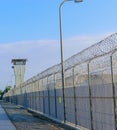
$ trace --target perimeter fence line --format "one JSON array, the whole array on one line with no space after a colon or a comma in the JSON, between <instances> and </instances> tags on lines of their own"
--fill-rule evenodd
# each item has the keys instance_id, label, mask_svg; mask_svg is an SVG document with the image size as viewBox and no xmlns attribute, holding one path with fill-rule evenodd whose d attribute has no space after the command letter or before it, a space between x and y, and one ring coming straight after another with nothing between
<instances>
[{"instance_id":1,"label":"perimeter fence line","mask_svg":"<svg viewBox=\"0 0 117 130\"><path fill-rule=\"evenodd\" d=\"M88 130L116 130L117 128L117 98L117 33L115 33L100 42L95 44L79 53L73 56L66 60L64 64L66 69L64 70L65 76L65 114L64 116L63 102L62 91L61 68L61 64L56 65L50 68L35 76L9 91L9 92L5 94L4 99L6 101L17 104L41 114L42 114L48 117L80 129ZM65 122L63 122L65 118Z\"/></svg>"}]
</instances>

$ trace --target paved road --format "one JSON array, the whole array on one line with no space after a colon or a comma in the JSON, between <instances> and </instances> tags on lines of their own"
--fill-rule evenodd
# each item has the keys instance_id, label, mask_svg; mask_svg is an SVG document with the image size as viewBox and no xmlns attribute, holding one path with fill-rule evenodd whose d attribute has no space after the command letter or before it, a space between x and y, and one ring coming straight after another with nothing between
<instances>
[{"instance_id":1,"label":"paved road","mask_svg":"<svg viewBox=\"0 0 117 130\"><path fill-rule=\"evenodd\" d=\"M24 109L16 106L12 104L8 103L1 103L1 104L7 113L10 119L13 123L17 129L18 130L74 130L70 128L67 128L64 126L60 124L55 123L57 124L53 123L55 122L45 120L41 118L34 117L31 113L27 112L28 111ZM4 128L3 130L5 130Z\"/></svg>"},{"instance_id":2,"label":"paved road","mask_svg":"<svg viewBox=\"0 0 117 130\"><path fill-rule=\"evenodd\" d=\"M9 119L6 113L0 104L0 130L16 130L16 128L15 127Z\"/></svg>"}]
</instances>

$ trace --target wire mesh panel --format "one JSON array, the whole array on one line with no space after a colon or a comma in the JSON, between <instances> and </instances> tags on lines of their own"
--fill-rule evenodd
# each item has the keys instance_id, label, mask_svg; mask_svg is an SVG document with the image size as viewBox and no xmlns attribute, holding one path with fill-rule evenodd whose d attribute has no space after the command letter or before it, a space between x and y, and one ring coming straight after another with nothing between
<instances>
[{"instance_id":1,"label":"wire mesh panel","mask_svg":"<svg viewBox=\"0 0 117 130\"><path fill-rule=\"evenodd\" d=\"M45 111L45 114L48 114L49 116L49 105L48 101L49 101L48 88L48 82L47 84L48 77L47 77L43 79L43 83L44 91L44 102L45 104L44 105L45 109L44 107Z\"/></svg>"},{"instance_id":2,"label":"wire mesh panel","mask_svg":"<svg viewBox=\"0 0 117 130\"><path fill-rule=\"evenodd\" d=\"M13 103L29 108L36 110L51 117L53 117L61 121L65 120L67 123L71 123L78 127L82 127L91 130L117 130L117 123L114 122L117 121L117 61L117 33L112 35L86 49L64 61L65 86L62 86L61 64L56 65L42 72L26 81L16 88L11 90L4 96L4 100L8 100ZM63 108L63 94L65 94L65 108Z\"/></svg>"},{"instance_id":3,"label":"wire mesh panel","mask_svg":"<svg viewBox=\"0 0 117 130\"><path fill-rule=\"evenodd\" d=\"M114 101L115 105L114 103L115 107L115 112L116 124L117 126L117 51L116 50L112 53L112 57L110 57L112 61L111 60L112 64L112 80L113 84L111 85L113 85L113 89Z\"/></svg>"},{"instance_id":4,"label":"wire mesh panel","mask_svg":"<svg viewBox=\"0 0 117 130\"><path fill-rule=\"evenodd\" d=\"M50 115L55 118L56 118L56 109L55 111L56 107L56 100L55 87L55 80L54 75L50 75L48 78L48 83L49 93L49 97L50 101L49 99L50 107Z\"/></svg>"},{"instance_id":5,"label":"wire mesh panel","mask_svg":"<svg viewBox=\"0 0 117 130\"><path fill-rule=\"evenodd\" d=\"M66 121L71 122L69 123L74 123L75 125L75 107L74 98L74 94L73 79L73 73L72 68L67 70L66 69L65 76L65 104L66 110L65 108L66 112Z\"/></svg>"},{"instance_id":6,"label":"wire mesh panel","mask_svg":"<svg viewBox=\"0 0 117 130\"><path fill-rule=\"evenodd\" d=\"M57 119L61 120L62 122L64 118L63 111L63 98L62 100L63 97L62 92L62 88L61 77L61 73L57 73L56 75L55 73L55 81L56 93L57 107Z\"/></svg>"},{"instance_id":7,"label":"wire mesh panel","mask_svg":"<svg viewBox=\"0 0 117 130\"><path fill-rule=\"evenodd\" d=\"M35 89L35 109L37 112L38 100L38 84L36 79L34 83Z\"/></svg>"},{"instance_id":8,"label":"wire mesh panel","mask_svg":"<svg viewBox=\"0 0 117 130\"><path fill-rule=\"evenodd\" d=\"M113 75L113 79L115 90L115 95L117 98L117 50L112 56L112 64L113 74L112 77Z\"/></svg>"},{"instance_id":9,"label":"wire mesh panel","mask_svg":"<svg viewBox=\"0 0 117 130\"><path fill-rule=\"evenodd\" d=\"M39 91L40 93L39 88L39 81L38 79L36 83L37 85L37 94L36 99L37 107L37 111L39 111L39 107L40 99L40 95Z\"/></svg>"},{"instance_id":10,"label":"wire mesh panel","mask_svg":"<svg viewBox=\"0 0 117 130\"><path fill-rule=\"evenodd\" d=\"M92 61L91 60L90 67L90 77L91 91L92 101L93 121L93 125L94 129L103 130L114 130L115 128L115 121L114 110L113 97L113 93L111 73L111 69L110 56L108 55L105 56L97 58Z\"/></svg>"},{"instance_id":11,"label":"wire mesh panel","mask_svg":"<svg viewBox=\"0 0 117 130\"><path fill-rule=\"evenodd\" d=\"M31 87L31 83L29 86L29 108L31 108L32 102L32 95L31 90L32 92Z\"/></svg>"},{"instance_id":12,"label":"wire mesh panel","mask_svg":"<svg viewBox=\"0 0 117 130\"><path fill-rule=\"evenodd\" d=\"M39 108L40 112L44 113L45 110L44 109L45 105L44 107L45 103L44 102L44 96L43 83L43 79L40 79L39 84L40 93L39 91L40 95L40 99L39 102L40 100L39 104L40 104Z\"/></svg>"},{"instance_id":13,"label":"wire mesh panel","mask_svg":"<svg viewBox=\"0 0 117 130\"><path fill-rule=\"evenodd\" d=\"M86 128L91 129L91 125L90 110L90 106L89 91L88 73L87 63L83 63L85 64L77 65L74 69L75 84L76 92L75 90L76 96L76 101L77 117L77 125L82 126Z\"/></svg>"}]
</instances>

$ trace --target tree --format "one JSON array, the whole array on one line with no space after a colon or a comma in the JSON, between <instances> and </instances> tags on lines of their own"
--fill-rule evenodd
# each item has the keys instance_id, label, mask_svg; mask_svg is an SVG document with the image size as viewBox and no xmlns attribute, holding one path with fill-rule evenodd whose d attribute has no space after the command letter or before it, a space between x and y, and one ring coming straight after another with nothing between
<instances>
[{"instance_id":1,"label":"tree","mask_svg":"<svg viewBox=\"0 0 117 130\"><path fill-rule=\"evenodd\" d=\"M6 93L13 87L9 86L6 86L4 92L5 93Z\"/></svg>"},{"instance_id":2,"label":"tree","mask_svg":"<svg viewBox=\"0 0 117 130\"><path fill-rule=\"evenodd\" d=\"M0 90L0 99L2 99L4 94L8 92L12 87L10 86L6 86L4 90L5 91Z\"/></svg>"},{"instance_id":3,"label":"tree","mask_svg":"<svg viewBox=\"0 0 117 130\"><path fill-rule=\"evenodd\" d=\"M0 88L0 99L1 101L3 94L3 92Z\"/></svg>"},{"instance_id":4,"label":"tree","mask_svg":"<svg viewBox=\"0 0 117 130\"><path fill-rule=\"evenodd\" d=\"M2 94L2 90L0 88L0 96Z\"/></svg>"}]
</instances>

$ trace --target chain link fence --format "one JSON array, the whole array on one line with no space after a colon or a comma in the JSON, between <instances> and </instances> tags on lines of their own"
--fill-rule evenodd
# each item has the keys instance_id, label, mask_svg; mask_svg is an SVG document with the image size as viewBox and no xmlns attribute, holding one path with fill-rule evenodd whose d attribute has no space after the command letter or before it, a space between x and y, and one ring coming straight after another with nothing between
<instances>
[{"instance_id":1,"label":"chain link fence","mask_svg":"<svg viewBox=\"0 0 117 130\"><path fill-rule=\"evenodd\" d=\"M4 97L4 100L20 105L28 109L30 109L62 123L64 119L66 119L64 123L71 125L76 128L87 130L117 130L117 122L116 124L117 118L116 112L117 106L117 48L117 34L114 34L97 43L77 54L71 57L64 62L65 70L64 69L65 77L65 87L64 91L65 95L65 110L63 104L62 93L63 93L61 77L61 64L56 65L48 69L26 81L24 83L8 92Z\"/></svg>"}]
</instances>

